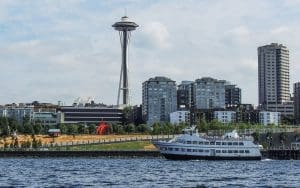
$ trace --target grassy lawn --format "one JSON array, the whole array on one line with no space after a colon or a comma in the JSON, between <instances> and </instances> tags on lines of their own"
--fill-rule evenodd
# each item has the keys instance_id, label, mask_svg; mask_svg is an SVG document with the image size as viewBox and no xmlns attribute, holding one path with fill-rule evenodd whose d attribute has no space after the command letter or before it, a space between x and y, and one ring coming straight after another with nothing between
<instances>
[{"instance_id":1,"label":"grassy lawn","mask_svg":"<svg viewBox=\"0 0 300 188\"><path fill-rule=\"evenodd\" d=\"M58 148L48 148L51 150L59 150L59 149L63 150L67 149L68 150L78 151L91 150L144 150L148 148L153 149L153 146L152 146L150 141L136 141L132 142L127 142L108 144L99 144L75 146L71 146Z\"/></svg>"}]
</instances>

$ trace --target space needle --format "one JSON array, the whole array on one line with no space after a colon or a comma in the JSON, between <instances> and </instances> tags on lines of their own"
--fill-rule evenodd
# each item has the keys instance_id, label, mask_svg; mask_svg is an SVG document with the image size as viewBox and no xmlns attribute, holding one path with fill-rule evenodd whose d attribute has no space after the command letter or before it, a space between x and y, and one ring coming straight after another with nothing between
<instances>
[{"instance_id":1,"label":"space needle","mask_svg":"<svg viewBox=\"0 0 300 188\"><path fill-rule=\"evenodd\" d=\"M128 64L127 60L128 52L128 45L130 40L131 32L131 31L135 30L138 26L135 22L130 21L128 17L127 16L123 16L120 22L117 22L111 26L116 30L119 31L120 40L122 52L122 60L120 77L118 93L117 105L119 106L121 89L123 92L123 105L125 106L129 105L129 92L128 73Z\"/></svg>"}]
</instances>

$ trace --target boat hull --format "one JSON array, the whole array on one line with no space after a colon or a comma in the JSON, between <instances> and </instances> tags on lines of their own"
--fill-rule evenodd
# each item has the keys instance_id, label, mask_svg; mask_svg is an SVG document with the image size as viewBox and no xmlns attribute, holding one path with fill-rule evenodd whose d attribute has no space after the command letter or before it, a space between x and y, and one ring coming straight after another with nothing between
<instances>
[{"instance_id":1,"label":"boat hull","mask_svg":"<svg viewBox=\"0 0 300 188\"><path fill-rule=\"evenodd\" d=\"M170 154L162 153L162 154L166 159L175 160L261 160L261 156L206 156L192 155L188 155Z\"/></svg>"}]
</instances>

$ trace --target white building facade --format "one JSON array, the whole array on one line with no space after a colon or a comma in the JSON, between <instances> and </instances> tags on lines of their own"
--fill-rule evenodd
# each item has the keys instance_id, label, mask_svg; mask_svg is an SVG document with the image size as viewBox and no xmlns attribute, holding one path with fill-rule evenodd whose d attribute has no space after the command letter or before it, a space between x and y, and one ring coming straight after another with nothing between
<instances>
[{"instance_id":1,"label":"white building facade","mask_svg":"<svg viewBox=\"0 0 300 188\"><path fill-rule=\"evenodd\" d=\"M279 112L263 111L262 110L259 114L259 120L260 124L265 125L265 126L268 125L272 124L277 125L281 124L280 123L281 113Z\"/></svg>"},{"instance_id":2,"label":"white building facade","mask_svg":"<svg viewBox=\"0 0 300 188\"><path fill-rule=\"evenodd\" d=\"M236 112L232 111L215 111L214 114L214 118L220 122L225 124L228 123L232 123L236 122Z\"/></svg>"},{"instance_id":3,"label":"white building facade","mask_svg":"<svg viewBox=\"0 0 300 188\"><path fill-rule=\"evenodd\" d=\"M170 113L170 123L174 124L185 123L189 124L190 122L190 111L177 111Z\"/></svg>"}]
</instances>

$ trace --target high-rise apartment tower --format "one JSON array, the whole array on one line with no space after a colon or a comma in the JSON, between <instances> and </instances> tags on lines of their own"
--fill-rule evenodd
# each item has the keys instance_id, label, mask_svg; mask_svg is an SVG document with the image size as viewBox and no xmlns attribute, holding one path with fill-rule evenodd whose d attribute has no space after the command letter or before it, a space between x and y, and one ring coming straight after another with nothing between
<instances>
[{"instance_id":1,"label":"high-rise apartment tower","mask_svg":"<svg viewBox=\"0 0 300 188\"><path fill-rule=\"evenodd\" d=\"M268 110L272 105L272 109L276 111L276 107L289 101L290 101L290 90L289 67L289 51L286 46L281 44L273 43L272 44L258 47L258 76L259 98L259 104L263 109Z\"/></svg>"}]
</instances>

